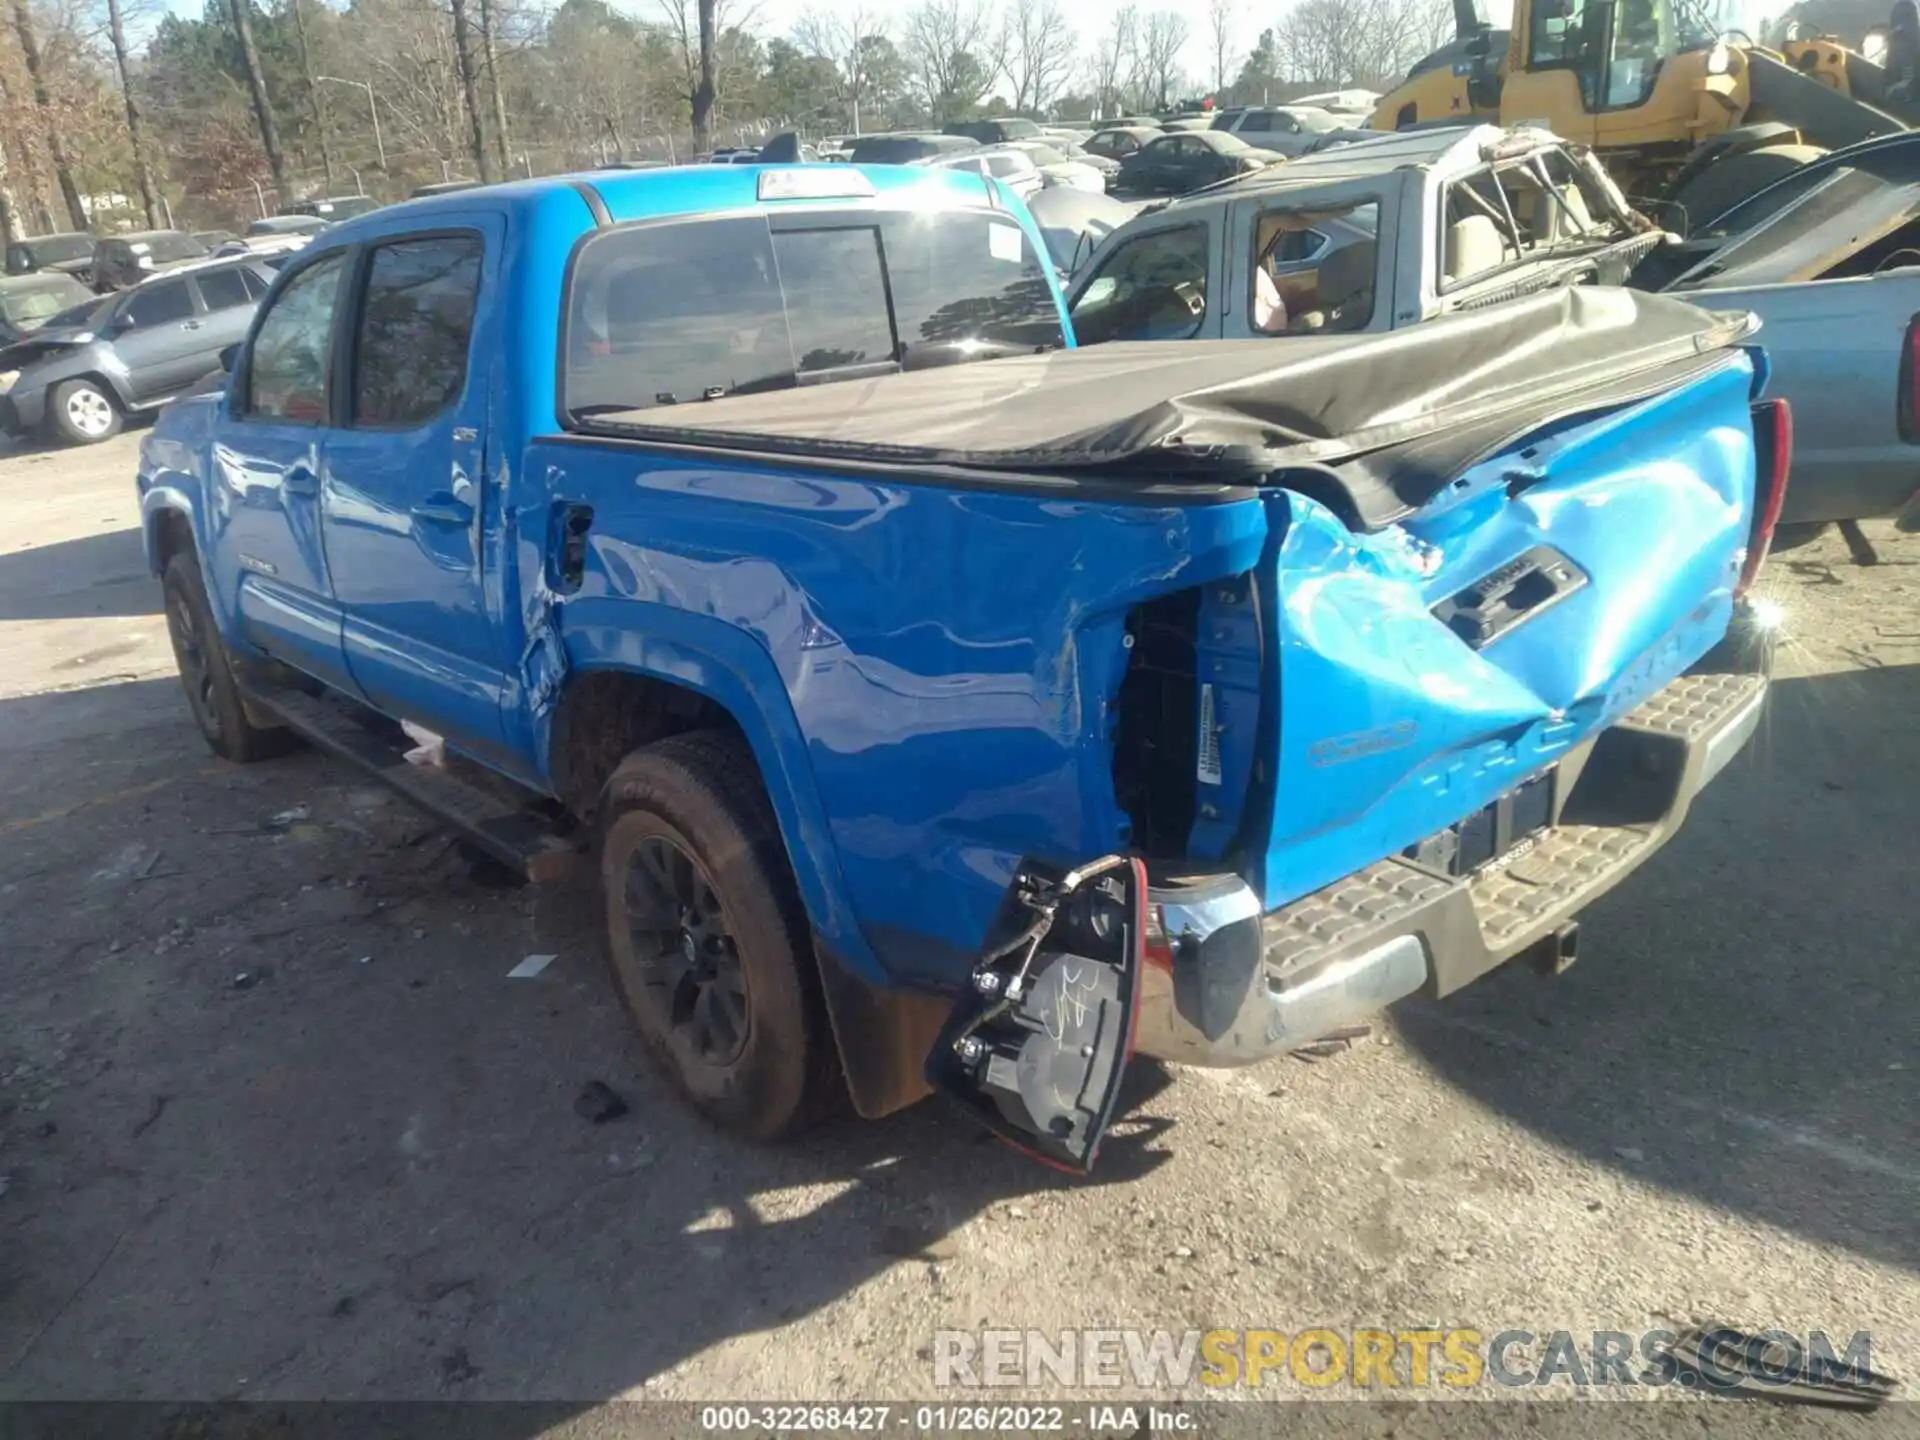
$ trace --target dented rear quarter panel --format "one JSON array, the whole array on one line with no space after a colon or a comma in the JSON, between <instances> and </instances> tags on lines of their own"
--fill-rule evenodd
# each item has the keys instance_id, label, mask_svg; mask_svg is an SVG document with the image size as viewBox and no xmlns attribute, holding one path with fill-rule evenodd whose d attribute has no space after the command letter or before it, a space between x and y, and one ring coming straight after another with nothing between
<instances>
[{"instance_id":1,"label":"dented rear quarter panel","mask_svg":"<svg viewBox=\"0 0 1920 1440\"><path fill-rule=\"evenodd\" d=\"M843 475L597 442L544 446L534 457L559 500L578 495L596 506L583 587L564 601L562 627L570 670L614 666L674 677L678 654L716 654L711 637L730 632L752 641L726 663L740 700L767 729L758 742L763 770L794 783L772 786L817 929L848 960L913 983L958 983L1022 856L1084 857L1125 846L1129 830L1112 792L1113 707L1126 666L1125 615L1140 600L1254 568L1267 543L1267 510L1256 496L1197 504L1079 498L1067 487L1018 492Z\"/></svg>"}]
</instances>

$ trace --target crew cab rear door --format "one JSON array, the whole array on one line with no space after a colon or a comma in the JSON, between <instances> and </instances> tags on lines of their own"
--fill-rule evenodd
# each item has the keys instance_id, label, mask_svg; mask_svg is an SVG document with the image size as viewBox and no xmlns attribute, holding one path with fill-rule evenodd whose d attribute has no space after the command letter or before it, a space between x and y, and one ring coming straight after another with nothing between
<instances>
[{"instance_id":1,"label":"crew cab rear door","mask_svg":"<svg viewBox=\"0 0 1920 1440\"><path fill-rule=\"evenodd\" d=\"M501 706L510 686L483 584L484 534L502 524L500 495L489 492L486 460L488 398L499 341L486 276L498 272L505 220L495 213L464 213L436 218L432 229L400 229L367 241L358 256L345 309L342 423L329 437L325 458L323 528L349 667L366 695L385 712L410 718L483 755L503 749Z\"/></svg>"},{"instance_id":2,"label":"crew cab rear door","mask_svg":"<svg viewBox=\"0 0 1920 1440\"><path fill-rule=\"evenodd\" d=\"M1029 859L1016 872L970 977L969 988L956 1003L926 1063L926 1080L995 1133L1044 1163L1079 1174L1091 1169L1116 1107L1125 1067L1132 1051L1146 932L1146 877L1143 861L1112 855L1067 872Z\"/></svg>"}]
</instances>

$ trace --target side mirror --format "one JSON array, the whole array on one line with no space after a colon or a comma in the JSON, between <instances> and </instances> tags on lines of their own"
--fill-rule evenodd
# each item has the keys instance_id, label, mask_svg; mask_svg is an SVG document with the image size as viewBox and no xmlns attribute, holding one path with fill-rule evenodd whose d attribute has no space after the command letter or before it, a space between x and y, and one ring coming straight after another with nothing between
<instances>
[{"instance_id":1,"label":"side mirror","mask_svg":"<svg viewBox=\"0 0 1920 1440\"><path fill-rule=\"evenodd\" d=\"M1483 32L1468 39L1464 48L1465 54L1472 58L1481 59L1485 58L1491 51L1491 42L1489 36Z\"/></svg>"},{"instance_id":2,"label":"side mirror","mask_svg":"<svg viewBox=\"0 0 1920 1440\"><path fill-rule=\"evenodd\" d=\"M221 370L231 376L241 350L241 345L237 343L223 348L218 354L218 358Z\"/></svg>"}]
</instances>

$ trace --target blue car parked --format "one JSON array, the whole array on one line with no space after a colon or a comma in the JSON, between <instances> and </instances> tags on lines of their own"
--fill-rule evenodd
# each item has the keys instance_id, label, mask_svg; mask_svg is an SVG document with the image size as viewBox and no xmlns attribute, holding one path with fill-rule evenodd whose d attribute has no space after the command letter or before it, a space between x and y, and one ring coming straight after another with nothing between
<instances>
[{"instance_id":1,"label":"blue car parked","mask_svg":"<svg viewBox=\"0 0 1920 1440\"><path fill-rule=\"evenodd\" d=\"M598 870L608 953L640 1034L691 1104L727 1130L761 1139L791 1133L843 1100L878 1116L940 1087L1001 1134L1062 1166L1091 1166L1130 1054L1233 1066L1297 1046L1415 990L1445 994L1511 958L1570 959L1575 913L1653 854L1759 721L1766 655L1740 628L1782 465L1768 450L1763 364L1739 322L1629 292L1563 292L1391 335L1074 349L1058 289L1025 209L993 181L929 168L704 166L498 185L385 208L327 231L285 266L232 363L225 391L172 404L143 441L138 480L146 536L193 717L217 755L256 761L303 737L369 766L534 880L584 861ZM437 732L460 762L443 772L402 764L365 711Z\"/></svg>"}]
</instances>

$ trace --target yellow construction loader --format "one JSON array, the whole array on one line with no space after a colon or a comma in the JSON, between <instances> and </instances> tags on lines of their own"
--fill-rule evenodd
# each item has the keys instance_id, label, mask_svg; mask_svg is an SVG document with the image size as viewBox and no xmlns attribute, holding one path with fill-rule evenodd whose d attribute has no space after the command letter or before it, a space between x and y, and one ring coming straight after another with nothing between
<instances>
[{"instance_id":1,"label":"yellow construction loader","mask_svg":"<svg viewBox=\"0 0 1920 1440\"><path fill-rule=\"evenodd\" d=\"M1536 123L1597 150L1629 195L1676 231L1710 220L1741 198L1833 148L1908 128L1912 118L1885 109L1885 70L1833 41L1812 35L1793 38L1786 53L1763 47L1742 31L1717 29L1689 0L1515 0L1512 29L1493 29L1473 0L1455 0L1457 38L1414 66L1404 83L1380 101L1371 124L1384 130L1481 120L1507 124Z\"/></svg>"}]
</instances>

